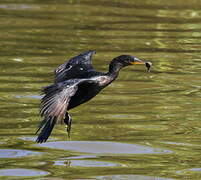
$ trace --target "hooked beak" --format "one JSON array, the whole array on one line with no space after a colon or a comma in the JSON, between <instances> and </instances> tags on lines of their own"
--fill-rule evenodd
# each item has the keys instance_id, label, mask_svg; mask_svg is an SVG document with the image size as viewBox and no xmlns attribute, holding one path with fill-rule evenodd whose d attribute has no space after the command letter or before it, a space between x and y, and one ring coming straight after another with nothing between
<instances>
[{"instance_id":1,"label":"hooked beak","mask_svg":"<svg viewBox=\"0 0 201 180\"><path fill-rule=\"evenodd\" d=\"M148 61L144 61L137 58L135 58L133 62L130 63L133 64L144 64L147 68L147 72L150 72L150 69L152 65L152 63Z\"/></svg>"}]
</instances>

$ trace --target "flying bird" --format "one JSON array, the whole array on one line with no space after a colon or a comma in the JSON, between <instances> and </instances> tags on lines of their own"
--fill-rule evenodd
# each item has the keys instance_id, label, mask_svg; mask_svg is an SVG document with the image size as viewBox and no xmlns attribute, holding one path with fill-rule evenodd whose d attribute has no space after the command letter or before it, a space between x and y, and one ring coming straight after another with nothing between
<instances>
[{"instance_id":1,"label":"flying bird","mask_svg":"<svg viewBox=\"0 0 201 180\"><path fill-rule=\"evenodd\" d=\"M92 65L92 57L96 52L92 50L84 52L79 55L72 58L68 61L58 67L55 71L55 80L54 84L48 86L43 88L42 92L44 95L41 100L40 114L43 118L40 124L36 133L39 133L38 137L36 142L41 143L46 142L52 131L56 123L65 123L67 126L67 132L69 137L72 123L72 119L68 112L71 109L75 108L75 107L88 101L94 97L103 89L115 80L118 76L120 70L124 67L135 64L144 64L149 72L152 63L147 61L143 61L139 59L134 56L128 55L121 55L113 59L110 63L108 72L105 73L96 71Z\"/></svg>"}]
</instances>

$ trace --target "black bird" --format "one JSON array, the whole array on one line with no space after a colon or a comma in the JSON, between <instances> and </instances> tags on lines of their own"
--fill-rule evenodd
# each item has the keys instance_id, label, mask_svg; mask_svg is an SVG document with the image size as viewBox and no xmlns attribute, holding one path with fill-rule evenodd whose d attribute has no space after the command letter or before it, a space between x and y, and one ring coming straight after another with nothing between
<instances>
[{"instance_id":1,"label":"black bird","mask_svg":"<svg viewBox=\"0 0 201 180\"><path fill-rule=\"evenodd\" d=\"M44 95L41 101L41 107L40 112L43 119L36 133L40 132L36 141L36 142L41 143L46 142L52 131L56 123L65 123L67 126L67 131L69 136L71 127L72 119L68 113L69 110L79 105L88 101L95 96L104 88L114 81L118 76L120 69L126 66L134 64L145 64L149 72L149 70L152 64L149 62L140 60L134 56L128 55L122 55L115 58L111 61L109 65L109 69L107 73L98 72L93 68L92 63L92 57L95 53L95 51L90 50L79 55L71 59L58 67L55 71L55 83L46 87L42 91Z\"/></svg>"}]
</instances>

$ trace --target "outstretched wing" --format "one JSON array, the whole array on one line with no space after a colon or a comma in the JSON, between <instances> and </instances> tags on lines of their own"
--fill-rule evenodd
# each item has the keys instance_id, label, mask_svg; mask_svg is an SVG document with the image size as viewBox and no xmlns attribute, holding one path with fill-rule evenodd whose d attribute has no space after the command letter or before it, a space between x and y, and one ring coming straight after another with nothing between
<instances>
[{"instance_id":1,"label":"outstretched wing","mask_svg":"<svg viewBox=\"0 0 201 180\"><path fill-rule=\"evenodd\" d=\"M55 71L55 82L59 82L74 78L79 78L85 73L89 71L94 70L92 64L92 57L95 53L95 51L94 50L90 50L85 52L84 52L79 55L72 58L68 61L58 67Z\"/></svg>"},{"instance_id":2,"label":"outstretched wing","mask_svg":"<svg viewBox=\"0 0 201 180\"><path fill-rule=\"evenodd\" d=\"M36 141L40 143L45 142L48 138L55 124L55 123L59 122L63 123L64 118L71 98L76 92L78 88L78 85L82 83L88 83L93 82L92 80L84 79L71 79L73 80L68 80L61 83L57 83L46 87L43 89L43 93L45 94L41 101L41 107L40 112L41 114L44 118L39 127L36 133L40 131L40 133Z\"/></svg>"},{"instance_id":3,"label":"outstretched wing","mask_svg":"<svg viewBox=\"0 0 201 180\"><path fill-rule=\"evenodd\" d=\"M68 81L64 83L59 83L48 86L43 89L43 91L45 94L41 101L41 111L40 109L41 116L53 116L58 117L58 120L60 120L63 116L64 115L71 97L74 95L77 90L77 83L71 80Z\"/></svg>"}]
</instances>

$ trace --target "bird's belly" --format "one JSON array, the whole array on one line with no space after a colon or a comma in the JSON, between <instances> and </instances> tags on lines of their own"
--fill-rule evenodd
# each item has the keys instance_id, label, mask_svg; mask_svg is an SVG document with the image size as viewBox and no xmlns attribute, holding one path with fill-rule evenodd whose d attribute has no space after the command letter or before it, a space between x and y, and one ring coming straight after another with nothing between
<instances>
[{"instance_id":1,"label":"bird's belly","mask_svg":"<svg viewBox=\"0 0 201 180\"><path fill-rule=\"evenodd\" d=\"M76 92L76 93L71 99L69 103L68 110L69 110L75 107L88 101L97 95L103 88L98 87L100 86L96 86L92 85L94 86L83 87Z\"/></svg>"}]
</instances>

